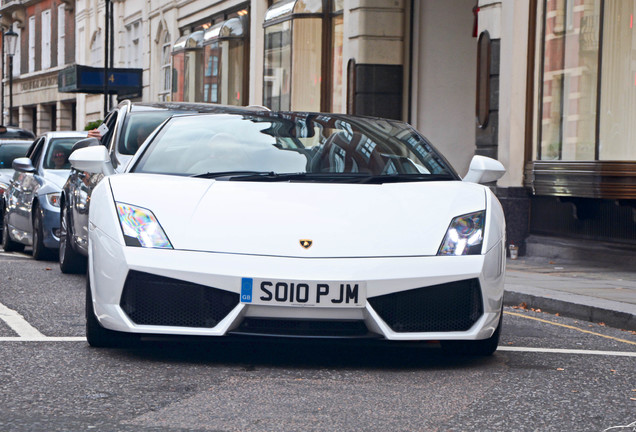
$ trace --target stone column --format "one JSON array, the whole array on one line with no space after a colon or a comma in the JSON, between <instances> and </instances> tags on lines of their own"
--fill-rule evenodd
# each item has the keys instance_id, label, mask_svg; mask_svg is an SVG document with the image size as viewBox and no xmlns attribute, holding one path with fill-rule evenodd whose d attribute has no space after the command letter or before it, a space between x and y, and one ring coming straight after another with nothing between
<instances>
[{"instance_id":1,"label":"stone column","mask_svg":"<svg viewBox=\"0 0 636 432\"><path fill-rule=\"evenodd\" d=\"M43 133L47 132L51 130L51 121L50 106L42 104L37 104L37 116L38 120L37 125L37 130L36 134L39 135Z\"/></svg>"},{"instance_id":2,"label":"stone column","mask_svg":"<svg viewBox=\"0 0 636 432\"><path fill-rule=\"evenodd\" d=\"M60 101L58 101L56 109L57 109L57 130L65 131L72 129L72 113L71 104Z\"/></svg>"}]
</instances>

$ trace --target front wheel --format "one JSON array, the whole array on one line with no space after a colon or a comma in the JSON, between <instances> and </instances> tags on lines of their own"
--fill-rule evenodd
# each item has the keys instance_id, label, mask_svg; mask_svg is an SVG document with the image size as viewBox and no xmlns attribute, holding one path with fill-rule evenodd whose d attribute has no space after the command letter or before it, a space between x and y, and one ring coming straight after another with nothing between
<instances>
[{"instance_id":1,"label":"front wheel","mask_svg":"<svg viewBox=\"0 0 636 432\"><path fill-rule=\"evenodd\" d=\"M17 251L20 252L24 250L25 245L17 242L13 241L10 237L6 212L3 218L2 240L2 244L4 251L9 252Z\"/></svg>"},{"instance_id":2,"label":"front wheel","mask_svg":"<svg viewBox=\"0 0 636 432\"><path fill-rule=\"evenodd\" d=\"M86 269L86 258L75 250L72 243L72 234L70 221L68 215L68 209L63 205L62 207L60 221L60 238L59 259L59 263L61 271L66 274L75 273L84 273Z\"/></svg>"},{"instance_id":3,"label":"front wheel","mask_svg":"<svg viewBox=\"0 0 636 432\"><path fill-rule=\"evenodd\" d=\"M32 255L34 259L39 260L45 260L50 258L53 252L51 249L47 248L44 244L43 213L39 206L34 206L33 211L34 212L32 233L33 237L33 248Z\"/></svg>"},{"instance_id":4,"label":"front wheel","mask_svg":"<svg viewBox=\"0 0 636 432\"><path fill-rule=\"evenodd\" d=\"M502 327L503 311L502 311L498 325L493 335L489 338L481 340L464 340L456 341L450 340L441 342L442 349L445 354L454 355L483 356L490 356L495 352L498 346Z\"/></svg>"},{"instance_id":5,"label":"front wheel","mask_svg":"<svg viewBox=\"0 0 636 432\"><path fill-rule=\"evenodd\" d=\"M97 319L94 312L90 282L90 278L87 274L86 281L86 303L85 307L86 321L86 335L88 343L91 347L108 348L113 348L129 346L139 339L135 336L137 335L115 331L102 327Z\"/></svg>"}]
</instances>

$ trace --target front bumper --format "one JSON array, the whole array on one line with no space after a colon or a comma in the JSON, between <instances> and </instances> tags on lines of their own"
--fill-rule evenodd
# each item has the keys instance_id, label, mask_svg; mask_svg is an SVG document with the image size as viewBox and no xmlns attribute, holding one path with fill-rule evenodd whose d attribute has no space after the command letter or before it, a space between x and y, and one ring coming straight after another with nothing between
<instances>
[{"instance_id":1,"label":"front bumper","mask_svg":"<svg viewBox=\"0 0 636 432\"><path fill-rule=\"evenodd\" d=\"M281 336L327 337L377 337L389 340L415 341L420 340L466 340L485 339L492 335L498 324L503 300L504 265L503 245L499 244L484 255L453 257L329 258L300 258L244 255L130 247L123 246L98 230L93 228L90 232L89 274L92 290L94 311L101 325L112 330L144 334L219 336L235 333ZM363 307L341 307L337 308L257 305L240 303L241 281L245 277L280 280L333 281L365 281L367 300ZM184 302L192 306L186 313L201 309L202 304L223 305L202 317L180 317ZM460 325L439 325L436 317L450 315L461 320ZM403 314L420 316L404 326Z\"/></svg>"}]
</instances>

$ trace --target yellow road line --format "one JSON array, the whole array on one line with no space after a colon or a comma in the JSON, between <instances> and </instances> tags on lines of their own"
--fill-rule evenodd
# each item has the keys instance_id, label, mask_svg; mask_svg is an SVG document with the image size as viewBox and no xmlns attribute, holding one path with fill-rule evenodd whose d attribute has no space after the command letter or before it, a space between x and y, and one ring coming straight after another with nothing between
<instances>
[{"instance_id":1,"label":"yellow road line","mask_svg":"<svg viewBox=\"0 0 636 432\"><path fill-rule=\"evenodd\" d=\"M504 311L505 314L509 315L516 316L541 322L570 329L580 331L580 332L597 336L632 345L636 345L636 342L618 338L594 332L578 328L578 327L568 325L559 323L555 323L551 321L539 318L528 316L521 314L512 312Z\"/></svg>"}]
</instances>

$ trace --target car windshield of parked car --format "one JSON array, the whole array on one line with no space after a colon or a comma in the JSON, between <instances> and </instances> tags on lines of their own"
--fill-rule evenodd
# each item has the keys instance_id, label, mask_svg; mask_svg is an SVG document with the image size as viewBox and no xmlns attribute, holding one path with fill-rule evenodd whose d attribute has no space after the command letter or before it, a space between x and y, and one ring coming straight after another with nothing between
<instances>
[{"instance_id":1,"label":"car windshield of parked car","mask_svg":"<svg viewBox=\"0 0 636 432\"><path fill-rule=\"evenodd\" d=\"M125 122L122 134L119 140L118 149L119 153L126 155L134 155L137 150L154 129L175 112L168 110L156 110L158 111L138 112L133 112L129 114Z\"/></svg>"},{"instance_id":2,"label":"car windshield of parked car","mask_svg":"<svg viewBox=\"0 0 636 432\"><path fill-rule=\"evenodd\" d=\"M12 169L12 163L14 159L25 156L30 145L30 142L26 142L19 144L0 144L0 169Z\"/></svg>"},{"instance_id":3,"label":"car windshield of parked car","mask_svg":"<svg viewBox=\"0 0 636 432\"><path fill-rule=\"evenodd\" d=\"M65 138L54 138L50 140L44 159L43 166L46 169L70 169L71 167L68 158L71 153L73 145L78 141L85 137L67 137Z\"/></svg>"},{"instance_id":4,"label":"car windshield of parked car","mask_svg":"<svg viewBox=\"0 0 636 432\"><path fill-rule=\"evenodd\" d=\"M259 113L255 114L208 114L174 117L163 127L132 168L131 172L167 174L237 180L273 181L284 180L373 182L378 181L457 180L457 174L428 141L407 124L397 121L329 114L279 113Z\"/></svg>"}]
</instances>

